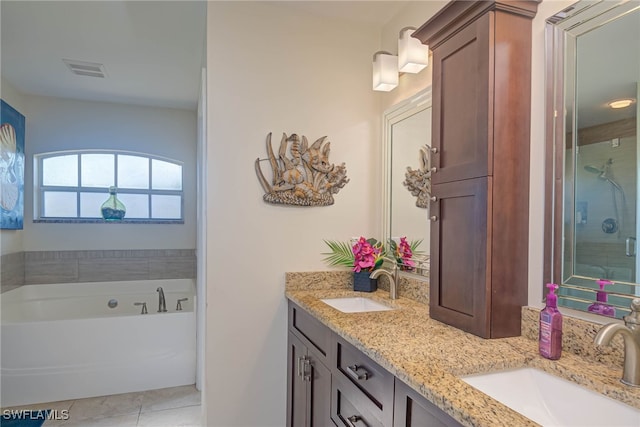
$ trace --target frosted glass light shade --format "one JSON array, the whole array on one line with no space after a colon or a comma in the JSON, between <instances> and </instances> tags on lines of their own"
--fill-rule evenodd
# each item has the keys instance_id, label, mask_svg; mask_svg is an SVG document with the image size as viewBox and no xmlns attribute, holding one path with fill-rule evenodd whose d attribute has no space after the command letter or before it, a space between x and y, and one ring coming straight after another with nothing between
<instances>
[{"instance_id":1,"label":"frosted glass light shade","mask_svg":"<svg viewBox=\"0 0 640 427\"><path fill-rule=\"evenodd\" d=\"M373 90L387 92L393 90L398 84L398 57L385 52L378 52L374 54L373 65Z\"/></svg>"},{"instance_id":2,"label":"frosted glass light shade","mask_svg":"<svg viewBox=\"0 0 640 427\"><path fill-rule=\"evenodd\" d=\"M407 73L418 73L428 65L428 46L421 43L417 38L411 37L411 35L415 29L410 27L404 29L400 32L400 36L398 40L398 68L400 72Z\"/></svg>"}]
</instances>

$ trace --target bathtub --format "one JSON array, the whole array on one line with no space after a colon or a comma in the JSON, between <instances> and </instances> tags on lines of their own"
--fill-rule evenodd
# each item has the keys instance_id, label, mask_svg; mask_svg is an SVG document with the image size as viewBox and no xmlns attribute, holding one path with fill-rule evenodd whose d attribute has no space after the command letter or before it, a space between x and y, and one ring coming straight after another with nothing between
<instances>
[{"instance_id":1,"label":"bathtub","mask_svg":"<svg viewBox=\"0 0 640 427\"><path fill-rule=\"evenodd\" d=\"M0 297L1 319L1 381L0 406L4 407L139 391L192 384L196 381L196 348L195 283L194 279L169 279L116 282L28 285L3 293ZM158 294L155 290L160 286L164 289L167 312L158 314ZM147 302L148 314L141 314L141 306L134 306L134 302ZM177 298L189 298L182 305L183 311L176 311Z\"/></svg>"}]
</instances>

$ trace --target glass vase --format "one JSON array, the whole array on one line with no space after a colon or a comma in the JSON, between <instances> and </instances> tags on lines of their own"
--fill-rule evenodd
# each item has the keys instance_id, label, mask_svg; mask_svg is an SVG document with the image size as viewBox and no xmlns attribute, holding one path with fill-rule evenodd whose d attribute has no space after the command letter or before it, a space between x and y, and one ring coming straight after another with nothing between
<instances>
[{"instance_id":1,"label":"glass vase","mask_svg":"<svg viewBox=\"0 0 640 427\"><path fill-rule=\"evenodd\" d=\"M109 192L110 196L101 206L101 210L103 219L107 221L118 221L123 219L125 215L126 211L125 205L117 198L117 188L113 186L109 187Z\"/></svg>"}]
</instances>

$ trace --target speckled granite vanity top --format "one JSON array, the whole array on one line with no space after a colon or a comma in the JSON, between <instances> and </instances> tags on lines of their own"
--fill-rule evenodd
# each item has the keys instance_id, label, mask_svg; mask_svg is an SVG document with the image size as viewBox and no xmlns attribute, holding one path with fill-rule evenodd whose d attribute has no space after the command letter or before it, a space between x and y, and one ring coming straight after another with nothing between
<instances>
[{"instance_id":1,"label":"speckled granite vanity top","mask_svg":"<svg viewBox=\"0 0 640 427\"><path fill-rule=\"evenodd\" d=\"M462 381L459 376L527 366L537 368L568 379L640 409L640 388L627 387L620 383L621 367L595 362L565 351L559 361L546 360L538 355L536 341L525 337L485 340L429 318L428 304L401 296L398 300L389 300L388 292L381 290L368 294L350 291L343 286L327 285L327 280L298 280L297 273L287 273L286 297L300 306L444 411L464 425L473 426L536 426L533 422ZM349 296L366 296L396 308L390 311L355 313L342 313L319 300Z\"/></svg>"}]
</instances>

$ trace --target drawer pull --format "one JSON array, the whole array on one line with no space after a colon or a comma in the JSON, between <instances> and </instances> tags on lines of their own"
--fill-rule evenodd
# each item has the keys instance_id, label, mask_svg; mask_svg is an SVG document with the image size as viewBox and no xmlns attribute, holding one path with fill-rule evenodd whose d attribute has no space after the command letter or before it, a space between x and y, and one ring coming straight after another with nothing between
<instances>
[{"instance_id":1,"label":"drawer pull","mask_svg":"<svg viewBox=\"0 0 640 427\"><path fill-rule=\"evenodd\" d=\"M431 222L435 222L438 221L438 217L434 215L435 216L432 216L429 218Z\"/></svg>"},{"instance_id":2,"label":"drawer pull","mask_svg":"<svg viewBox=\"0 0 640 427\"><path fill-rule=\"evenodd\" d=\"M369 372L361 366L356 365L352 365L347 367L347 373L353 378L357 380L367 380L370 376ZM358 369L362 371L362 373L358 373Z\"/></svg>"},{"instance_id":3,"label":"drawer pull","mask_svg":"<svg viewBox=\"0 0 640 427\"><path fill-rule=\"evenodd\" d=\"M436 147L431 147L431 152L435 154L436 153L438 153L438 148Z\"/></svg>"},{"instance_id":4,"label":"drawer pull","mask_svg":"<svg viewBox=\"0 0 640 427\"><path fill-rule=\"evenodd\" d=\"M358 422L362 420L363 419L359 416L357 415L353 415L349 417L346 419L350 422L351 426L355 427Z\"/></svg>"},{"instance_id":5,"label":"drawer pull","mask_svg":"<svg viewBox=\"0 0 640 427\"><path fill-rule=\"evenodd\" d=\"M430 170L432 173L436 173L438 169L437 170L437 166L436 168L435 166L430 169Z\"/></svg>"},{"instance_id":6,"label":"drawer pull","mask_svg":"<svg viewBox=\"0 0 640 427\"><path fill-rule=\"evenodd\" d=\"M435 196L431 196L430 199L432 202L435 202L439 199Z\"/></svg>"},{"instance_id":7,"label":"drawer pull","mask_svg":"<svg viewBox=\"0 0 640 427\"><path fill-rule=\"evenodd\" d=\"M312 376L311 378L312 368L311 361L309 357L307 356L302 356L303 364L303 373L302 378L303 376L303 381L306 381L311 382Z\"/></svg>"}]
</instances>

